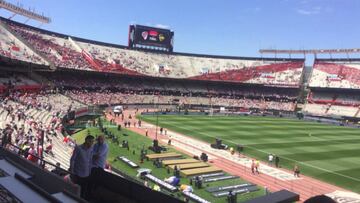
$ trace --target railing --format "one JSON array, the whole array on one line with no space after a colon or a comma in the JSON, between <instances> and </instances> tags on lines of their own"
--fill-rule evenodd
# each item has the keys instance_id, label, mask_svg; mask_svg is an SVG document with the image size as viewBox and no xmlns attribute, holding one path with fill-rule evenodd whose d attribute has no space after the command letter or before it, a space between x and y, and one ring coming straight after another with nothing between
<instances>
[{"instance_id":1,"label":"railing","mask_svg":"<svg viewBox=\"0 0 360 203\"><path fill-rule=\"evenodd\" d=\"M37 155L30 154L38 160L37 163L38 166L44 169L47 169L56 168L60 170L66 174L72 174L71 172L58 166L55 166L57 165L45 160L44 158ZM17 154L20 156L22 156L26 154L27 152L23 149L11 143L1 143L0 147L2 147L2 148ZM46 167L47 165L51 167Z\"/></svg>"}]
</instances>

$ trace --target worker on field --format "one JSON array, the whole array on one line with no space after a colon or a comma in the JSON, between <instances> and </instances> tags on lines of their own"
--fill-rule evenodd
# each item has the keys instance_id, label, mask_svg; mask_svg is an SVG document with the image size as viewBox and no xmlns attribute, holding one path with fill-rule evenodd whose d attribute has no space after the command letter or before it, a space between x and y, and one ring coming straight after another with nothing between
<instances>
[{"instance_id":1,"label":"worker on field","mask_svg":"<svg viewBox=\"0 0 360 203\"><path fill-rule=\"evenodd\" d=\"M235 153L235 151L233 147L230 147L230 151L231 155L234 155Z\"/></svg>"},{"instance_id":2,"label":"worker on field","mask_svg":"<svg viewBox=\"0 0 360 203\"><path fill-rule=\"evenodd\" d=\"M300 176L300 171L299 166L295 164L294 169L294 176L299 178Z\"/></svg>"},{"instance_id":3,"label":"worker on field","mask_svg":"<svg viewBox=\"0 0 360 203\"><path fill-rule=\"evenodd\" d=\"M251 170L252 174L255 174L255 160L252 160L251 166Z\"/></svg>"},{"instance_id":4,"label":"worker on field","mask_svg":"<svg viewBox=\"0 0 360 203\"><path fill-rule=\"evenodd\" d=\"M279 168L279 163L280 159L279 156L275 155L274 154L275 158L275 164L276 168Z\"/></svg>"},{"instance_id":5,"label":"worker on field","mask_svg":"<svg viewBox=\"0 0 360 203\"><path fill-rule=\"evenodd\" d=\"M261 174L259 172L260 162L261 161L257 160L255 162L255 170L257 174Z\"/></svg>"},{"instance_id":6,"label":"worker on field","mask_svg":"<svg viewBox=\"0 0 360 203\"><path fill-rule=\"evenodd\" d=\"M273 154L269 154L268 157L268 162L270 166L272 166L274 157Z\"/></svg>"}]
</instances>

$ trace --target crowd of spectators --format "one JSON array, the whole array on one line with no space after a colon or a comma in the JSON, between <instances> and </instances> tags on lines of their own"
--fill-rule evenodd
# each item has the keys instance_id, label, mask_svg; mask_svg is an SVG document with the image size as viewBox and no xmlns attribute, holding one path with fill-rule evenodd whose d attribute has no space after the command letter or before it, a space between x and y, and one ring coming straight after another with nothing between
<instances>
[{"instance_id":1,"label":"crowd of spectators","mask_svg":"<svg viewBox=\"0 0 360 203\"><path fill-rule=\"evenodd\" d=\"M15 33L25 40L35 49L42 54L49 60L59 67L77 69L87 70L91 70L91 67L89 63L85 58L82 53L75 50L72 46L70 42L66 39L61 38L43 34L35 30L33 30L10 23L9 26Z\"/></svg>"},{"instance_id":2,"label":"crowd of spectators","mask_svg":"<svg viewBox=\"0 0 360 203\"><path fill-rule=\"evenodd\" d=\"M263 84L285 86L299 86L302 74L302 70L304 65L303 62L288 62L286 63L275 63L252 67L245 67L241 69L232 69L224 71L200 75L193 77L191 77L195 79L208 80L235 81L242 82L258 84Z\"/></svg>"},{"instance_id":3,"label":"crowd of spectators","mask_svg":"<svg viewBox=\"0 0 360 203\"><path fill-rule=\"evenodd\" d=\"M16 90L5 97L1 97L0 108L0 130L1 144L2 146L19 153L29 160L37 164L41 164L38 157L45 157L45 160L49 161L54 164L57 162L61 161L64 166L69 165L68 160L70 156L70 151L63 150L67 147L60 146L57 150L55 146L59 147L59 143L62 143L62 135L63 129L62 122L62 118L67 112L71 111L74 107L78 107L80 104L74 102L70 103L62 98L65 96L61 96L47 92L31 93L21 93ZM71 140L67 142L68 146L74 146ZM60 104L59 102L60 97L62 102Z\"/></svg>"},{"instance_id":4,"label":"crowd of spectators","mask_svg":"<svg viewBox=\"0 0 360 203\"><path fill-rule=\"evenodd\" d=\"M48 65L48 63L30 49L9 32L0 25L0 55L5 56L5 57L18 60L23 61L35 63L37 64Z\"/></svg>"},{"instance_id":5,"label":"crowd of spectators","mask_svg":"<svg viewBox=\"0 0 360 203\"><path fill-rule=\"evenodd\" d=\"M145 75L155 77L182 78L195 78L205 80L221 80L260 84L288 86L295 86L299 85L300 80L304 63L300 61L278 61L270 59L252 59L228 58L188 55L174 55L162 53L126 49L123 47L99 44L72 39L68 36L56 34L52 34L29 27L10 22L4 22L15 35L43 56L45 59L59 67L84 70L92 70L104 72L118 72L129 75ZM33 53L34 62L38 62L42 58Z\"/></svg>"},{"instance_id":6,"label":"crowd of spectators","mask_svg":"<svg viewBox=\"0 0 360 203\"><path fill-rule=\"evenodd\" d=\"M142 74L159 77L184 78L194 77L199 79L214 80L221 80L238 81L262 84L272 84L290 86L299 85L300 79L302 74L303 62L285 62L266 61L254 60L226 59L205 57L185 56L161 54L157 53L129 50L81 42L78 42L79 45L93 56L104 61L115 63Z\"/></svg>"},{"instance_id":7,"label":"crowd of spectators","mask_svg":"<svg viewBox=\"0 0 360 203\"><path fill-rule=\"evenodd\" d=\"M53 74L45 76L54 82L58 88L58 91L76 100L88 105L104 105L127 104L137 103L138 104L169 104L210 105L230 107L237 107L267 109L269 108L278 110L293 111L295 107L298 94L296 89L277 88L267 87L254 87L229 84L218 84L198 82L180 81L171 81L148 78L108 77L84 75L59 75Z\"/></svg>"},{"instance_id":8,"label":"crowd of spectators","mask_svg":"<svg viewBox=\"0 0 360 203\"><path fill-rule=\"evenodd\" d=\"M352 92L343 92L331 91L333 92L325 91L326 92L318 91L312 91L311 93L310 91L308 98L308 102L312 103L323 104L329 104L339 106L346 106L359 107L360 105L360 94Z\"/></svg>"},{"instance_id":9,"label":"crowd of spectators","mask_svg":"<svg viewBox=\"0 0 360 203\"><path fill-rule=\"evenodd\" d=\"M360 96L357 92L337 91L318 91L312 90L314 91L310 92L307 101L309 102L305 105L304 112L314 115L327 116L342 116L355 117L359 117L360 100Z\"/></svg>"},{"instance_id":10,"label":"crowd of spectators","mask_svg":"<svg viewBox=\"0 0 360 203\"><path fill-rule=\"evenodd\" d=\"M83 103L90 105L107 105L109 106L117 104L169 104L192 105L199 105L233 107L240 107L248 109L254 108L257 109L268 109L288 111L293 111L295 107L296 102L286 99L282 99L275 101L273 101L268 98L252 98L230 97L213 96L209 97L196 96L181 96L159 95L149 95L143 94L115 92L111 92L107 90L103 91L90 92L85 90L70 90L65 92L65 94Z\"/></svg>"}]
</instances>

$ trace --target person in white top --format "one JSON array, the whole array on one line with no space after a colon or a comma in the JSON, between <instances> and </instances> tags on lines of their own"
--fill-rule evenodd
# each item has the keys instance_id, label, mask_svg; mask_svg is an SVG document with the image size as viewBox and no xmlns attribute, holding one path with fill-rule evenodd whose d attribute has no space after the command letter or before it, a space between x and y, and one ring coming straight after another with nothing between
<instances>
[{"instance_id":1,"label":"person in white top","mask_svg":"<svg viewBox=\"0 0 360 203\"><path fill-rule=\"evenodd\" d=\"M92 194L95 189L96 189L98 181L99 182L101 182L101 173L103 173L105 168L108 151L109 148L107 142L106 144L104 135L99 135L97 138L97 143L93 146L92 153L92 165L90 178L88 188L89 194Z\"/></svg>"},{"instance_id":2,"label":"person in white top","mask_svg":"<svg viewBox=\"0 0 360 203\"><path fill-rule=\"evenodd\" d=\"M268 159L269 165L272 165L273 163L274 156L271 154L269 154Z\"/></svg>"}]
</instances>

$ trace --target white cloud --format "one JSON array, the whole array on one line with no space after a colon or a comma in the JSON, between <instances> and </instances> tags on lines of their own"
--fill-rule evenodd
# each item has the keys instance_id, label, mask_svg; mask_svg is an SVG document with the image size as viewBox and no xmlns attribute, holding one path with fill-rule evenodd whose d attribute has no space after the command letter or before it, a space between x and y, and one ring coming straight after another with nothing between
<instances>
[{"instance_id":1,"label":"white cloud","mask_svg":"<svg viewBox=\"0 0 360 203\"><path fill-rule=\"evenodd\" d=\"M299 14L304 15L315 15L320 13L322 9L321 7L312 7L314 8L306 9L298 9L295 11Z\"/></svg>"},{"instance_id":2,"label":"white cloud","mask_svg":"<svg viewBox=\"0 0 360 203\"><path fill-rule=\"evenodd\" d=\"M315 15L323 13L329 13L333 12L333 9L330 7L315 6L311 8L300 8L296 9L296 11L298 14L305 15Z\"/></svg>"}]
</instances>

